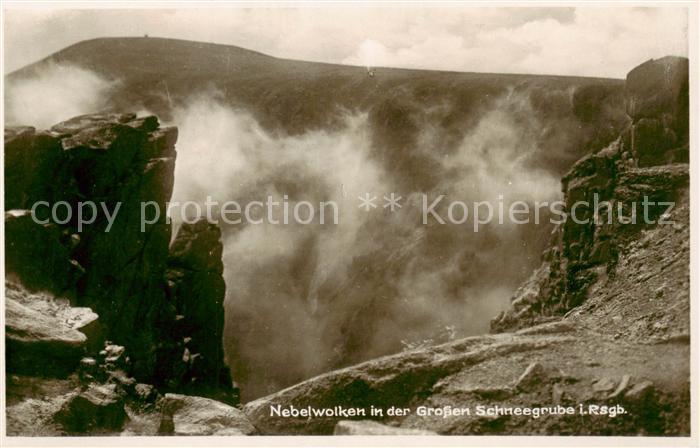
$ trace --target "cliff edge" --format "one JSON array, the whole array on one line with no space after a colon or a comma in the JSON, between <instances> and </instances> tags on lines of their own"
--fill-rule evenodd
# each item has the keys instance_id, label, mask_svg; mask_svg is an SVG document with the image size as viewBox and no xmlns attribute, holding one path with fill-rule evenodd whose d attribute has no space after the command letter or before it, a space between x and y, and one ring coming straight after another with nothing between
<instances>
[{"instance_id":1,"label":"cliff edge","mask_svg":"<svg viewBox=\"0 0 700 448\"><path fill-rule=\"evenodd\" d=\"M171 244L172 227L164 212L173 189L177 128L162 128L155 116L139 117L132 114L101 114L76 117L39 132L30 127L10 128L5 131L5 232L7 317L6 334L8 385L8 425L10 434L49 433L120 432L128 420L124 411L155 404L161 394L173 392L213 398L232 405L238 404L238 395L224 360L222 339L224 286L220 229L204 220L182 224ZM161 213L143 219L144 203Z\"/></svg>"}]
</instances>

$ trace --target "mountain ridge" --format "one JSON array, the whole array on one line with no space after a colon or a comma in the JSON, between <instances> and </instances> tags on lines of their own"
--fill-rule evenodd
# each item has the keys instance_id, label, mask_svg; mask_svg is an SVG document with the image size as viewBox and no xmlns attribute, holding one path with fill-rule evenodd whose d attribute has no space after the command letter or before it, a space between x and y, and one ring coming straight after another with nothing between
<instances>
[{"instance_id":1,"label":"mountain ridge","mask_svg":"<svg viewBox=\"0 0 700 448\"><path fill-rule=\"evenodd\" d=\"M219 43L153 36L144 37L134 36L115 36L111 37L100 37L83 40L70 45L34 62L7 73L5 77L12 77L26 75L26 71L34 69L38 66L50 62L57 62L72 52L84 49L94 45L99 47L103 44L114 44L123 45L141 41L146 41L164 44L176 44L182 47L196 47L200 49L218 49L231 52L238 52L261 58L267 58L286 62L310 64L335 68L350 68L364 72L368 71L366 66L281 57L236 45ZM614 78L595 76L560 75L554 74L508 73L452 70L441 70L418 68L397 67L378 65L370 68L384 71L385 70L416 72L424 72L428 74L437 74L441 73L450 74L502 76L523 77L542 77L568 79L578 79L608 81L623 81L623 78Z\"/></svg>"}]
</instances>

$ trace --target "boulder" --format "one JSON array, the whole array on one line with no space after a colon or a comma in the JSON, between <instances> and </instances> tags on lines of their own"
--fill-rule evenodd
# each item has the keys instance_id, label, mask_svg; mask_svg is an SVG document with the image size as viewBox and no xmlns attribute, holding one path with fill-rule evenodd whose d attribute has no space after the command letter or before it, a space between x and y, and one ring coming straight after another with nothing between
<instances>
[{"instance_id":1,"label":"boulder","mask_svg":"<svg viewBox=\"0 0 700 448\"><path fill-rule=\"evenodd\" d=\"M122 427L127 417L124 407L123 397L118 393L116 385L112 384L104 385L90 384L87 389L77 394L64 404L60 411L56 414L55 419L68 433L80 433L88 431L108 433L118 432Z\"/></svg>"},{"instance_id":2,"label":"boulder","mask_svg":"<svg viewBox=\"0 0 700 448\"><path fill-rule=\"evenodd\" d=\"M86 383L94 380L99 373L99 368L97 362L94 358L90 357L85 357L80 360L78 372L79 378Z\"/></svg>"},{"instance_id":3,"label":"boulder","mask_svg":"<svg viewBox=\"0 0 700 448\"><path fill-rule=\"evenodd\" d=\"M356 435L379 436L391 435L400 436L434 436L439 434L432 431L389 426L375 421L367 420L354 421L350 420L342 420L336 424L333 435Z\"/></svg>"},{"instance_id":4,"label":"boulder","mask_svg":"<svg viewBox=\"0 0 700 448\"><path fill-rule=\"evenodd\" d=\"M208 398L168 393L163 399L161 406L161 423L159 431L160 435L197 436L217 435L222 436L249 435L256 434L256 429L247 418L243 412L236 408Z\"/></svg>"},{"instance_id":5,"label":"boulder","mask_svg":"<svg viewBox=\"0 0 700 448\"><path fill-rule=\"evenodd\" d=\"M144 403L154 403L158 396L158 392L152 385L141 383L137 383L134 388L134 394L136 398L140 401Z\"/></svg>"},{"instance_id":6,"label":"boulder","mask_svg":"<svg viewBox=\"0 0 700 448\"><path fill-rule=\"evenodd\" d=\"M86 350L88 337L78 330L98 318L89 308L72 308L66 301L62 302L46 294L31 293L18 284L6 283L6 333L7 367L8 371L42 376L49 375L65 376L76 369ZM71 315L73 319L66 319L65 315Z\"/></svg>"}]
</instances>

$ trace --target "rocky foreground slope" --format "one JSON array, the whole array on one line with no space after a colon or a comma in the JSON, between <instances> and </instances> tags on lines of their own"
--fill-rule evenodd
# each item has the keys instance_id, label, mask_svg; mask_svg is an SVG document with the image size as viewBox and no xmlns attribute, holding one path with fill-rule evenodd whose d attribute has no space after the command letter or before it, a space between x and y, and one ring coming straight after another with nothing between
<instances>
[{"instance_id":1,"label":"rocky foreground slope","mask_svg":"<svg viewBox=\"0 0 700 448\"><path fill-rule=\"evenodd\" d=\"M515 294L511 309L492 320L493 333L387 356L321 375L238 408L221 347L223 285L219 229L204 221L182 226L170 245L171 225L160 219L141 233L135 221L139 201L167 202L171 191L176 130L160 128L156 119L122 115L78 117L42 133L29 128L11 129L5 135L7 301L7 418L9 435L96 434L152 435L345 434L469 434L688 435L690 430L689 353L689 240L687 59L667 58L645 63L630 73L625 87L629 126L615 142L576 163L562 181L568 216L578 200L608 200L629 215L631 204L644 200L675 203L672 209L659 204L649 209L649 218L668 222L625 224L602 215L584 225L569 221L555 228L541 266ZM123 209L108 232L106 215L80 232L75 219L62 224L35 224L27 211L37 201L77 203L88 199L105 203L109 211L121 200ZM552 416L478 415L478 407L582 407L587 412ZM384 415L345 417L343 413L311 418L293 412L308 409L339 409L383 409ZM272 409L289 412L289 416L273 416ZM579 218L595 218L590 209Z\"/></svg>"}]
</instances>

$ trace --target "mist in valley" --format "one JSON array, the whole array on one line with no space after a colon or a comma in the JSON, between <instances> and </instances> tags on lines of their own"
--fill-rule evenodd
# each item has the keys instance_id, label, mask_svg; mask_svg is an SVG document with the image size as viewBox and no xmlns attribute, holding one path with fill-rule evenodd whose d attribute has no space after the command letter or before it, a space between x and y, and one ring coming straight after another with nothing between
<instances>
[{"instance_id":1,"label":"mist in valley","mask_svg":"<svg viewBox=\"0 0 700 448\"><path fill-rule=\"evenodd\" d=\"M168 91L156 103L170 105L164 124L179 127L173 201L264 201L269 196L288 203L334 201L340 210L338 223L222 224L226 288L225 355L246 401L326 371L405 349L487 331L490 319L507 306L516 287L538 264L552 228L548 223L523 225L491 223L474 232L470 225L421 223L421 195L471 202L553 201L560 198L560 178L568 166L588 149L588 144L606 137L595 135L580 103L602 104L596 116L620 118L605 94L576 87L550 89L525 83L517 83L467 104L460 97L422 95L414 89L402 87L363 108L333 103L328 109L333 125L290 132L261 123L259 110L229 100L231 93L210 85L197 86L173 103ZM9 83L5 106L7 124L30 124L42 129L76 115L107 109L121 82L75 66L52 65L28 79ZM378 197L378 207L368 212L358 207L358 197L367 193ZM383 195L401 195L402 208L394 212L382 207ZM143 103L137 112L165 114Z\"/></svg>"}]
</instances>

